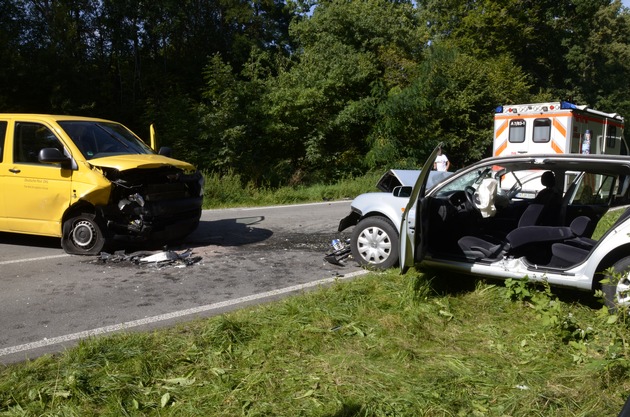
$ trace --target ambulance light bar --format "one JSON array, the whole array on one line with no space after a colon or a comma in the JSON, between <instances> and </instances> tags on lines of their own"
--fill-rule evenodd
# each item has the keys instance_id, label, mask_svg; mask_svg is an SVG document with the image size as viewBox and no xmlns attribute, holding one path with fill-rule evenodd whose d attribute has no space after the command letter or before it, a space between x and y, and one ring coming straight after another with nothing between
<instances>
[{"instance_id":1,"label":"ambulance light bar","mask_svg":"<svg viewBox=\"0 0 630 417\"><path fill-rule=\"evenodd\" d=\"M510 114L537 113L552 111L556 110L577 109L581 109L573 103L563 101L559 103L545 103L524 105L504 106L496 106L495 113L499 114L506 113Z\"/></svg>"},{"instance_id":2,"label":"ambulance light bar","mask_svg":"<svg viewBox=\"0 0 630 417\"><path fill-rule=\"evenodd\" d=\"M578 109L578 107L574 104L569 102L563 101L561 103L561 109Z\"/></svg>"}]
</instances>

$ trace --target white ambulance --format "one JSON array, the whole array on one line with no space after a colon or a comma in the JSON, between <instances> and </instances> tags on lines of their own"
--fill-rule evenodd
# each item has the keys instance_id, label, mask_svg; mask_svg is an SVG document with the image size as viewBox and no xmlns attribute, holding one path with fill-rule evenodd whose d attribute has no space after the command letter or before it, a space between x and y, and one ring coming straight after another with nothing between
<instances>
[{"instance_id":1,"label":"white ambulance","mask_svg":"<svg viewBox=\"0 0 630 417\"><path fill-rule=\"evenodd\" d=\"M559 154L570 153L624 155L628 154L628 148L623 136L624 118L616 113L606 113L567 102L557 102L507 105L496 107L494 123L493 157L522 154Z\"/></svg>"}]
</instances>

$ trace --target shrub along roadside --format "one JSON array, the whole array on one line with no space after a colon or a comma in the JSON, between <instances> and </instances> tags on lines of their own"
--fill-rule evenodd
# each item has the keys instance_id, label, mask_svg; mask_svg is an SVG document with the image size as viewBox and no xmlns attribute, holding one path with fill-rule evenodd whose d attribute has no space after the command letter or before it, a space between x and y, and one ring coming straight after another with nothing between
<instances>
[{"instance_id":1,"label":"shrub along roadside","mask_svg":"<svg viewBox=\"0 0 630 417\"><path fill-rule=\"evenodd\" d=\"M251 184L242 184L241 177L237 174L231 173L224 175L205 173L204 202L204 209L249 206L260 206L290 204L336 200L351 199L365 192L376 191L375 184L383 173L370 173L361 177L342 180L333 184L322 184L310 186L302 186L274 188L255 187Z\"/></svg>"},{"instance_id":2,"label":"shrub along roadside","mask_svg":"<svg viewBox=\"0 0 630 417\"><path fill-rule=\"evenodd\" d=\"M277 302L150 333L128 333L88 340L56 357L49 356L0 370L0 415L57 415L264 416L615 416L630 391L627 314L610 315L607 310L576 302L575 293L556 294L546 286L537 287L525 281L509 281L506 286L461 277L389 271L334 285Z\"/></svg>"}]
</instances>

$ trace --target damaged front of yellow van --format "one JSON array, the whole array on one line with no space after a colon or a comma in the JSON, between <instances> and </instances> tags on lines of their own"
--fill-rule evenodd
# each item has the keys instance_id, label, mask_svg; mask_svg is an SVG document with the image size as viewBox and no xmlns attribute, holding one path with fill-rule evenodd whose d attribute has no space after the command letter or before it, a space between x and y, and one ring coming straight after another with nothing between
<instances>
[{"instance_id":1,"label":"damaged front of yellow van","mask_svg":"<svg viewBox=\"0 0 630 417\"><path fill-rule=\"evenodd\" d=\"M60 237L62 246L66 252L74 254L97 254L115 239L167 242L180 239L194 230L200 219L203 196L203 178L193 165L166 156L157 154L132 132L121 124L101 119L67 116L23 114L0 114L1 159L0 166L0 191L3 195L0 205L0 231Z\"/></svg>"}]
</instances>

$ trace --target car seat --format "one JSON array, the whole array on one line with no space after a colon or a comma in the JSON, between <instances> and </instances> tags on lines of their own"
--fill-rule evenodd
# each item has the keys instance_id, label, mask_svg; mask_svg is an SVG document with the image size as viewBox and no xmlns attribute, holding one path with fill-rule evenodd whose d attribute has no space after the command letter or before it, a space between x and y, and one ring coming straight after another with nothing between
<instances>
[{"instance_id":1,"label":"car seat","mask_svg":"<svg viewBox=\"0 0 630 417\"><path fill-rule=\"evenodd\" d=\"M549 226L558 226L562 224L561 219L563 200L561 193L555 188L556 184L555 176L552 171L545 171L541 177L541 183L545 188L539 192L534 200L534 204L542 204L543 208L537 221L537 224Z\"/></svg>"},{"instance_id":2,"label":"car seat","mask_svg":"<svg viewBox=\"0 0 630 417\"><path fill-rule=\"evenodd\" d=\"M590 219L585 216L581 216L573 221L569 227L553 226L540 226L535 224L544 206L537 204L530 204L519 220L518 227L507 234L505 239L499 240L485 237L465 236L458 240L458 245L466 258L470 260L491 259L497 259L509 253L520 256L534 255L538 259L544 259L548 262L551 254L541 250L536 244L546 244L566 241L580 236L587 228Z\"/></svg>"},{"instance_id":3,"label":"car seat","mask_svg":"<svg viewBox=\"0 0 630 417\"><path fill-rule=\"evenodd\" d=\"M563 242L555 243L552 246L552 258L550 266L559 267L565 267L577 264L585 260L593 248L597 245L598 241L581 235L578 232L584 233L589 224L590 220L587 216L580 216L571 223L572 228L575 225L576 236ZM613 223L609 230L613 229L630 217L630 207ZM587 223L584 218L588 219Z\"/></svg>"}]
</instances>

